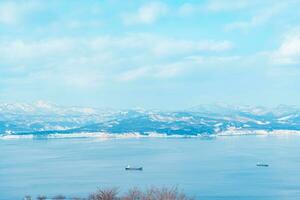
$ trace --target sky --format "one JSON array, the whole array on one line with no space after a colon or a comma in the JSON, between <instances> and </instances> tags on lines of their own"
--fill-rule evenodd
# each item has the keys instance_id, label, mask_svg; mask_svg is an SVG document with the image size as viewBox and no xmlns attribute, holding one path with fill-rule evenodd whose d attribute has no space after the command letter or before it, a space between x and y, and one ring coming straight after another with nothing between
<instances>
[{"instance_id":1,"label":"sky","mask_svg":"<svg viewBox=\"0 0 300 200\"><path fill-rule=\"evenodd\" d=\"M178 109L220 102L229 104L274 106L280 104L300 105L300 0L201 0L197 1L169 0L164 1L120 0L27 0L0 0L0 102L35 102L41 100L63 105L91 106L105 108L130 108L137 107L161 109Z\"/></svg>"}]
</instances>

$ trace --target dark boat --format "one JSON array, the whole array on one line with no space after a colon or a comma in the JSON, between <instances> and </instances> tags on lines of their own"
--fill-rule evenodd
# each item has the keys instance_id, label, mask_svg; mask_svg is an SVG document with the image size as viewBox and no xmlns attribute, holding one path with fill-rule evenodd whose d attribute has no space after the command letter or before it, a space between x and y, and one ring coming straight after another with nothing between
<instances>
[{"instance_id":1,"label":"dark boat","mask_svg":"<svg viewBox=\"0 0 300 200\"><path fill-rule=\"evenodd\" d=\"M268 164L258 163L255 165L258 167L268 167L269 165Z\"/></svg>"},{"instance_id":2,"label":"dark boat","mask_svg":"<svg viewBox=\"0 0 300 200\"><path fill-rule=\"evenodd\" d=\"M133 170L142 171L143 169L143 167L130 167L129 164L126 168L125 166L125 170Z\"/></svg>"}]
</instances>

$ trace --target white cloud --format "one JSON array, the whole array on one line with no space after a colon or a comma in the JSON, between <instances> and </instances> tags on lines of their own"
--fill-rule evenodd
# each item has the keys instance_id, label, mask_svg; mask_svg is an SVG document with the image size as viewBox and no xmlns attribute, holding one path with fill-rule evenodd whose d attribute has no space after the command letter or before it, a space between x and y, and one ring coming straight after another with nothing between
<instances>
[{"instance_id":1,"label":"white cloud","mask_svg":"<svg viewBox=\"0 0 300 200\"><path fill-rule=\"evenodd\" d=\"M167 5L163 3L159 2L152 2L142 6L134 13L128 13L123 15L122 18L125 25L140 24L151 24L158 20L158 19L166 14L168 9Z\"/></svg>"},{"instance_id":2,"label":"white cloud","mask_svg":"<svg viewBox=\"0 0 300 200\"><path fill-rule=\"evenodd\" d=\"M279 48L275 51L271 53L271 59L273 63L280 64L295 64L300 63L300 28L296 28L284 35L283 40Z\"/></svg>"},{"instance_id":3,"label":"white cloud","mask_svg":"<svg viewBox=\"0 0 300 200\"><path fill-rule=\"evenodd\" d=\"M246 30L262 25L270 21L272 18L273 17L281 12L285 8L287 4L283 3L278 3L261 10L249 20L247 21L239 21L227 24L226 26L225 24L225 30L233 30L237 29Z\"/></svg>"},{"instance_id":4,"label":"white cloud","mask_svg":"<svg viewBox=\"0 0 300 200\"><path fill-rule=\"evenodd\" d=\"M79 89L81 90L98 88L102 86L105 80L105 78L101 72L101 70L90 68L89 66L83 67L85 66L74 66L64 65L63 62L61 66L55 66L51 64L46 68L41 67L31 71L28 75L20 77L17 82L23 85L33 84L37 87L45 85L52 85L59 88L62 87L70 89ZM16 78L12 79L12 82L16 82Z\"/></svg>"},{"instance_id":5,"label":"white cloud","mask_svg":"<svg viewBox=\"0 0 300 200\"><path fill-rule=\"evenodd\" d=\"M61 77L64 82L65 82L67 86L79 88L87 88L98 87L102 85L103 79L103 78L99 72L95 72L87 70L87 71L72 72L68 73ZM63 74L62 72L61 74Z\"/></svg>"},{"instance_id":6,"label":"white cloud","mask_svg":"<svg viewBox=\"0 0 300 200\"><path fill-rule=\"evenodd\" d=\"M192 66L191 63L184 61L180 61L176 63L172 63L160 66L155 72L153 75L154 77L159 78L171 78L177 76L181 74Z\"/></svg>"},{"instance_id":7,"label":"white cloud","mask_svg":"<svg viewBox=\"0 0 300 200\"><path fill-rule=\"evenodd\" d=\"M142 68L138 68L126 71L117 76L117 79L121 81L129 81L134 80L147 76L148 72L149 72L149 68L143 67Z\"/></svg>"},{"instance_id":8,"label":"white cloud","mask_svg":"<svg viewBox=\"0 0 300 200\"><path fill-rule=\"evenodd\" d=\"M116 79L119 81L132 81L144 78L153 78L158 79L171 78L181 74L184 71L191 67L191 62L189 61L177 61L179 62L164 63L155 65L136 68L128 70L116 75Z\"/></svg>"},{"instance_id":9,"label":"white cloud","mask_svg":"<svg viewBox=\"0 0 300 200\"><path fill-rule=\"evenodd\" d=\"M181 39L162 37L156 35L148 34L132 34L121 38L110 38L109 44L115 46L119 48L134 49L139 49L143 52L149 53L155 56L161 56L182 55L189 54L193 52L218 52L227 51L233 48L233 44L229 41L225 40L220 41L208 40L191 40ZM101 40L100 40L101 47L105 41Z\"/></svg>"},{"instance_id":10,"label":"white cloud","mask_svg":"<svg viewBox=\"0 0 300 200\"><path fill-rule=\"evenodd\" d=\"M41 57L56 56L62 53L72 49L73 41L66 39L60 38L62 39L51 39L36 41L27 41L16 39L18 40L6 41L1 41L0 44L1 44L0 51L0 56L4 59L29 59Z\"/></svg>"},{"instance_id":11,"label":"white cloud","mask_svg":"<svg viewBox=\"0 0 300 200\"><path fill-rule=\"evenodd\" d=\"M195 12L199 9L199 6L194 4L189 3L185 3L179 7L179 15L183 16L187 16L193 14Z\"/></svg>"},{"instance_id":12,"label":"white cloud","mask_svg":"<svg viewBox=\"0 0 300 200\"><path fill-rule=\"evenodd\" d=\"M6 2L7 3L2 3L0 6L0 22L7 25L14 24L17 22L18 14L16 5L14 3L10 3Z\"/></svg>"},{"instance_id":13,"label":"white cloud","mask_svg":"<svg viewBox=\"0 0 300 200\"><path fill-rule=\"evenodd\" d=\"M98 87L108 79L118 81L131 81L143 78L170 78L181 74L197 63L193 61L184 59L194 54L217 55L234 47L230 41L190 40L161 37L149 34L130 34L121 36L102 36L87 38L50 38L38 40L8 40L0 41L0 60L5 67L0 69L0 73L5 73L13 75L22 75L22 79L27 79L28 82L44 82L45 80L69 87L82 88Z\"/></svg>"},{"instance_id":14,"label":"white cloud","mask_svg":"<svg viewBox=\"0 0 300 200\"><path fill-rule=\"evenodd\" d=\"M34 10L36 10L39 6L39 4L35 1L4 1L0 3L0 26L1 24L8 25L16 25L21 21L23 21L26 16L27 15Z\"/></svg>"},{"instance_id":15,"label":"white cloud","mask_svg":"<svg viewBox=\"0 0 300 200\"><path fill-rule=\"evenodd\" d=\"M231 11L243 9L253 5L257 3L257 1L253 0L238 0L234 1L222 0L210 0L205 6L204 4L204 9L208 11L216 12L225 11Z\"/></svg>"},{"instance_id":16,"label":"white cloud","mask_svg":"<svg viewBox=\"0 0 300 200\"><path fill-rule=\"evenodd\" d=\"M180 6L178 10L179 11L179 15L184 16L192 15L193 14L197 12L201 13L206 12L223 12L236 11L248 9L254 7L259 4L262 4L262 1L254 0L238 0L234 1L224 0L210 0L204 3L185 3Z\"/></svg>"},{"instance_id":17,"label":"white cloud","mask_svg":"<svg viewBox=\"0 0 300 200\"><path fill-rule=\"evenodd\" d=\"M233 48L233 44L231 42L227 41L196 41L186 40L166 39L160 39L158 38L153 47L153 52L158 55L159 55L182 54L191 52L200 51L210 51L214 52L223 51L229 50Z\"/></svg>"},{"instance_id":18,"label":"white cloud","mask_svg":"<svg viewBox=\"0 0 300 200\"><path fill-rule=\"evenodd\" d=\"M185 59L193 61L200 64L209 63L211 64L222 63L222 64L227 63L239 61L241 60L241 57L239 56L189 56L185 58Z\"/></svg>"},{"instance_id":19,"label":"white cloud","mask_svg":"<svg viewBox=\"0 0 300 200\"><path fill-rule=\"evenodd\" d=\"M75 19L64 19L56 21L54 21L50 23L46 26L39 27L35 30L41 34L43 34L51 32L58 32L63 30L67 31L72 30L70 31L79 30L94 29L101 28L104 24L105 23L101 20L97 19L79 19L73 18Z\"/></svg>"},{"instance_id":20,"label":"white cloud","mask_svg":"<svg viewBox=\"0 0 300 200\"><path fill-rule=\"evenodd\" d=\"M131 34L119 37L103 36L86 39L84 38L53 38L31 41L33 40L8 40L0 41L0 56L1 60L8 60L15 61L27 59L27 60L38 59L44 59L48 60L52 58L58 58L62 59L67 58L74 58L83 60L84 56L97 55L103 55L111 53L116 55L129 53L146 54L154 56L161 56L184 55L199 52L218 52L227 51L233 48L233 44L229 41L225 40L221 41L205 40L188 40L172 38L161 37L149 34ZM79 56L74 56L75 55L81 55Z\"/></svg>"},{"instance_id":21,"label":"white cloud","mask_svg":"<svg viewBox=\"0 0 300 200\"><path fill-rule=\"evenodd\" d=\"M247 59L253 60L253 58L243 58L239 56L209 56L193 55L191 56L187 56L175 61L171 61L152 65L148 65L141 67L126 70L119 74L116 74L116 79L123 82L139 80L144 79L168 79L173 78L184 75L184 74L203 69L213 68L215 67L219 68L221 67L236 66L237 61L239 64L238 66L244 65Z\"/></svg>"}]
</instances>

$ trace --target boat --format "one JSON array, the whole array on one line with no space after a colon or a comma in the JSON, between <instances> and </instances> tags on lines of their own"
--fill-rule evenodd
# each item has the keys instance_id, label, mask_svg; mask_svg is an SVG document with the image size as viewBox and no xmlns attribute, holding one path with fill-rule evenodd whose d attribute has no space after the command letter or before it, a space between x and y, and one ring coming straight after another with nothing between
<instances>
[{"instance_id":1,"label":"boat","mask_svg":"<svg viewBox=\"0 0 300 200\"><path fill-rule=\"evenodd\" d=\"M267 164L261 163L257 163L256 166L259 167L269 167L269 165Z\"/></svg>"},{"instance_id":2,"label":"boat","mask_svg":"<svg viewBox=\"0 0 300 200\"><path fill-rule=\"evenodd\" d=\"M129 166L125 167L125 170L133 170L142 171L143 169L143 167L132 167L128 165Z\"/></svg>"}]
</instances>

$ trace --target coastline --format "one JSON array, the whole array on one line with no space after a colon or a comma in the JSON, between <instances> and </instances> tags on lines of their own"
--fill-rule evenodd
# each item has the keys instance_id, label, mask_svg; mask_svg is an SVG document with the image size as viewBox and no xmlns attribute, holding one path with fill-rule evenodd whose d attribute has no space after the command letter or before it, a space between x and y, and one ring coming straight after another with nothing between
<instances>
[{"instance_id":1,"label":"coastline","mask_svg":"<svg viewBox=\"0 0 300 200\"><path fill-rule=\"evenodd\" d=\"M192 135L168 134L151 132L142 134L137 132L125 133L116 133L94 132L85 132L65 134L59 133L55 133L44 135L34 134L0 134L0 140L24 139L66 139L71 138L69 139L82 138L96 138L105 140L108 139L115 139L148 138L194 138L213 137L234 136L261 135L300 135L300 130L274 130L270 131L264 130L259 130L231 129L233 130L228 130L213 134L208 134L204 133Z\"/></svg>"}]
</instances>

